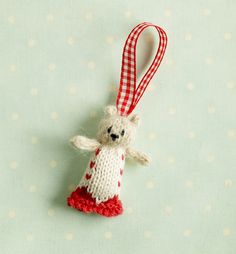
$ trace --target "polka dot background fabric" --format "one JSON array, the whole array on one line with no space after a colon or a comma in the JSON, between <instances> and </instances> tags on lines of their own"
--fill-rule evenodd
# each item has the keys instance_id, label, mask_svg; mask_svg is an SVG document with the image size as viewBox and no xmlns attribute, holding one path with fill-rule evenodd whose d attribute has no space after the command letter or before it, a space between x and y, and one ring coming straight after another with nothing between
<instances>
[{"instance_id":1,"label":"polka dot background fabric","mask_svg":"<svg viewBox=\"0 0 236 254\"><path fill-rule=\"evenodd\" d=\"M0 26L1 116L0 201L0 244L1 254L31 253L58 254L70 253L91 254L121 253L210 254L234 254L236 250L236 82L235 62L236 56L235 45L236 25L235 12L236 4L234 0L176 1L169 0L91 1L62 0L56 1L31 1L3 0L0 4L1 19ZM119 82L122 50L126 38L133 27L144 21L154 23L164 28L168 36L168 47L162 64L134 112L140 114L142 122L138 131L134 147L147 153L153 158L150 167L146 168L127 162L123 180L122 199L125 211L123 215L112 219L86 215L67 207L66 198L80 181L90 155L73 150L67 141L77 134L95 137L97 128L104 106L115 102ZM142 36L138 45L138 79L142 76L156 50L158 36L151 27Z\"/></svg>"}]
</instances>

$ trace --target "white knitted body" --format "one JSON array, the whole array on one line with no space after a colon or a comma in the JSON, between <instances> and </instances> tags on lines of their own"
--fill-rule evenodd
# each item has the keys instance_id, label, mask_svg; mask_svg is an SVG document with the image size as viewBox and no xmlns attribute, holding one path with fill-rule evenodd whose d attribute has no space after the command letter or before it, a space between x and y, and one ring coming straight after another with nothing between
<instances>
[{"instance_id":1,"label":"white knitted body","mask_svg":"<svg viewBox=\"0 0 236 254\"><path fill-rule=\"evenodd\" d=\"M107 201L108 199L112 198L116 195L120 195L121 180L124 169L125 157L125 149L118 147L114 147L103 145L98 148L91 157L89 163L87 167L84 175L79 184L79 187L86 187L88 191L96 201L97 205L101 202Z\"/></svg>"}]
</instances>

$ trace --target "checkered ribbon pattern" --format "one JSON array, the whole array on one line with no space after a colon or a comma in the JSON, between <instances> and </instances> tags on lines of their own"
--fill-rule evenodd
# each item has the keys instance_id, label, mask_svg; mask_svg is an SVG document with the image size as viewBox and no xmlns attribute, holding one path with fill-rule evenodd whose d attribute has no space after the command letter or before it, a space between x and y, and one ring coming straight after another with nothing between
<instances>
[{"instance_id":1,"label":"checkered ribbon pattern","mask_svg":"<svg viewBox=\"0 0 236 254\"><path fill-rule=\"evenodd\" d=\"M138 25L132 30L127 39L123 50L120 83L116 104L117 108L119 114L123 116L128 116L134 109L138 103L145 91L149 83L153 77L160 65L164 55L166 49L167 43L167 36L164 30L158 26L147 22L145 22ZM153 61L145 74L142 78L138 86L136 88L136 47L138 39L141 33L148 27L154 27L157 31L159 35L159 44L157 52Z\"/></svg>"}]
</instances>

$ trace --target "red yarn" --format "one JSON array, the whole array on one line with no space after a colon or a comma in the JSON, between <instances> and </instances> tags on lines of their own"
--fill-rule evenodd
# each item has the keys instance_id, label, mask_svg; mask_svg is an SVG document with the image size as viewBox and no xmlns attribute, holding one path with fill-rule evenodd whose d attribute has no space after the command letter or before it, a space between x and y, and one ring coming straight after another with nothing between
<instances>
[{"instance_id":1,"label":"red yarn","mask_svg":"<svg viewBox=\"0 0 236 254\"><path fill-rule=\"evenodd\" d=\"M114 196L114 197L104 202L97 204L96 203L94 198L92 198L91 194L86 191L88 190L84 187L81 188L79 186L75 191L71 193L70 197L67 198L68 205L80 211L87 213L92 213L92 212L108 217L116 216L122 214L123 210L122 204L118 197L119 196Z\"/></svg>"}]
</instances>

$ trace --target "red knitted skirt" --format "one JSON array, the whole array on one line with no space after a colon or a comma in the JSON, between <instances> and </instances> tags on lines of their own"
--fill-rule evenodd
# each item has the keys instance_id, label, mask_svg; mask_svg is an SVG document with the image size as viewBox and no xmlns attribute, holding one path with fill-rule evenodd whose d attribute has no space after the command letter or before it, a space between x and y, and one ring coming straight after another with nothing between
<instances>
[{"instance_id":1,"label":"red knitted skirt","mask_svg":"<svg viewBox=\"0 0 236 254\"><path fill-rule=\"evenodd\" d=\"M106 201L96 204L95 200L85 187L78 187L75 191L71 193L70 197L68 197L67 201L68 205L76 209L85 213L96 213L103 216L109 217L116 216L122 214L123 210L122 204L118 197L119 196L114 196L114 197Z\"/></svg>"}]
</instances>

